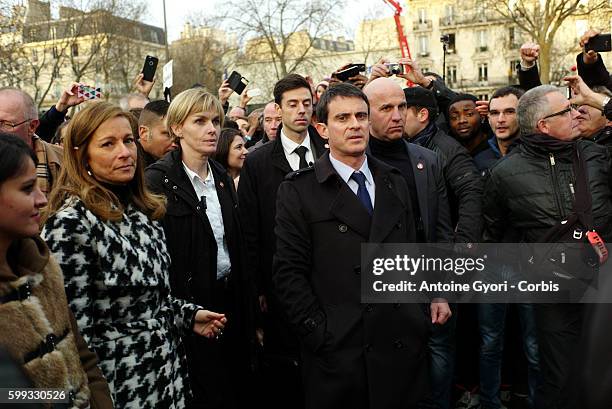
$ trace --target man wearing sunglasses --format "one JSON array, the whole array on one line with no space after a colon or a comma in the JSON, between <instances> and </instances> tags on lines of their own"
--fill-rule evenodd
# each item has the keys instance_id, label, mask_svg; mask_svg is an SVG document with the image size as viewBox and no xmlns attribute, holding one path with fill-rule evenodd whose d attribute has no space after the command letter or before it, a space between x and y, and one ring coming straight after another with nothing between
<instances>
[{"instance_id":1,"label":"man wearing sunglasses","mask_svg":"<svg viewBox=\"0 0 612 409\"><path fill-rule=\"evenodd\" d=\"M591 141L578 139L578 113L557 87L544 85L532 89L524 94L519 101L517 109L518 122L522 142L491 169L485 187L483 209L484 226L483 237L484 242L502 242L506 234L513 232L517 240L532 243L541 242L546 234L552 231L574 212L574 199L579 182L574 163L582 166L588 176L588 188L592 200L591 211L595 229L605 242L612 238L612 190L610 186L610 158L605 147L596 144ZM583 304L534 304L537 339L539 348L541 379L535 394L535 408L580 408L571 398L570 372L576 356L575 349L579 343L583 319ZM562 238L552 237L551 241L560 241Z\"/></svg>"},{"instance_id":2,"label":"man wearing sunglasses","mask_svg":"<svg viewBox=\"0 0 612 409\"><path fill-rule=\"evenodd\" d=\"M54 181L58 178L61 167L63 152L61 147L47 143L37 136L35 132L40 123L36 106L31 97L27 93L17 88L5 87L0 89L0 131L12 133L18 136L26 142L32 149L35 153L38 159L37 170L37 175L38 185L44 194L48 195L51 190Z\"/></svg>"}]
</instances>

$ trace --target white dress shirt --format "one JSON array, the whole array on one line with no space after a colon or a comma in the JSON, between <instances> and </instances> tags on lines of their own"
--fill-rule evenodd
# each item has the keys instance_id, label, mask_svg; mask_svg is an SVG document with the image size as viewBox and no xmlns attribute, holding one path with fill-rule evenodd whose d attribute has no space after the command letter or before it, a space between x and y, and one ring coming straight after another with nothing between
<instances>
[{"instance_id":1,"label":"white dress shirt","mask_svg":"<svg viewBox=\"0 0 612 409\"><path fill-rule=\"evenodd\" d=\"M213 232L217 245L217 279L221 279L228 275L231 269L231 264L225 238L225 233L222 212L215 185L214 177L209 163L206 180L202 180L198 174L194 172L183 162L184 169L194 189L198 199L205 202L206 206L205 210Z\"/></svg>"},{"instance_id":2,"label":"white dress shirt","mask_svg":"<svg viewBox=\"0 0 612 409\"><path fill-rule=\"evenodd\" d=\"M310 138L308 132L301 144L297 144L286 136L283 129L281 127L281 141L285 155L287 159L292 170L298 170L300 161L299 155L293 151L300 146L303 146L307 148L306 155L306 162L309 164L314 163L314 158L311 147L310 142Z\"/></svg>"},{"instance_id":3,"label":"white dress shirt","mask_svg":"<svg viewBox=\"0 0 612 409\"><path fill-rule=\"evenodd\" d=\"M329 157L332 165L338 174L348 185L351 190L357 195L358 185L356 181L350 178L355 171L353 168L334 158L330 152ZM375 186L373 177L368 166L367 157L366 157L359 171L365 175L366 181L365 185L371 200L372 208L374 208L375 200Z\"/></svg>"}]
</instances>

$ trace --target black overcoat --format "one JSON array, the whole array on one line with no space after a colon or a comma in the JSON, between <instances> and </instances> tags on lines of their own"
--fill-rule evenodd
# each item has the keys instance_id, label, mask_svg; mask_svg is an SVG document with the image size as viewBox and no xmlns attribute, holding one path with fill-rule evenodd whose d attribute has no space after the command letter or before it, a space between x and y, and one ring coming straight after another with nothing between
<instances>
[{"instance_id":1,"label":"black overcoat","mask_svg":"<svg viewBox=\"0 0 612 409\"><path fill-rule=\"evenodd\" d=\"M231 273L229 277L230 299L225 301L229 308L222 312L228 314L228 324L222 342L194 336L185 339L190 379L197 403L212 405L215 400L222 401L236 397L227 395L227 385L231 383L240 388L241 374L245 374L250 364L250 355L254 332L253 316L256 304L254 286L248 275L244 273L245 254L234 184L222 166L213 160L209 159L223 218L225 234L231 265ZM170 279L171 289L175 295L215 311L220 302L216 276L217 266L217 244L208 218L183 167L180 148L167 154L163 158L146 169L147 186L153 191L165 195L167 199L167 211L162 223L166 236L168 250L171 256Z\"/></svg>"},{"instance_id":2,"label":"black overcoat","mask_svg":"<svg viewBox=\"0 0 612 409\"><path fill-rule=\"evenodd\" d=\"M428 391L427 346L431 328L430 321L419 304L361 304L360 255L362 242L391 243L414 242L416 234L407 184L399 171L368 155L368 164L375 180L375 207L371 218L357 197L335 171L326 152L315 164L314 169L294 173L279 187L276 219L277 251L274 258L273 288L287 318L300 336L306 401L306 407L314 409L359 408L410 408Z\"/></svg>"}]
</instances>

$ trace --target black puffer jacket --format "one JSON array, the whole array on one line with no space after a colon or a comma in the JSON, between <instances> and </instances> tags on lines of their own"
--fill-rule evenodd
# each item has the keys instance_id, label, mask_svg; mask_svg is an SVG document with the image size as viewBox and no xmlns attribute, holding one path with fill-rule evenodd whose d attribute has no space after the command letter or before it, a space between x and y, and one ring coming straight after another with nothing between
<instances>
[{"instance_id":1,"label":"black puffer jacket","mask_svg":"<svg viewBox=\"0 0 612 409\"><path fill-rule=\"evenodd\" d=\"M468 151L454 139L431 123L425 131L415 137L413 142L417 144L432 150L437 153L442 164L444 177L446 182L452 225L455 230L454 242L467 243L479 241L481 232L481 207L483 187L480 176Z\"/></svg>"},{"instance_id":2,"label":"black puffer jacket","mask_svg":"<svg viewBox=\"0 0 612 409\"><path fill-rule=\"evenodd\" d=\"M552 227L566 218L573 210L573 195L571 186L575 187L576 183L573 166L573 144L569 144L565 149L553 152L547 148L525 141L491 168L484 192L483 213L484 223L483 242L501 242L505 232L510 227L516 228L525 242L537 242ZM590 141L580 140L575 143L585 164L592 198L592 211L595 228L606 242L611 239L612 217L612 193L610 169L611 163L607 149Z\"/></svg>"},{"instance_id":3,"label":"black puffer jacket","mask_svg":"<svg viewBox=\"0 0 612 409\"><path fill-rule=\"evenodd\" d=\"M607 126L593 137L592 141L607 148L609 153L612 157L612 126Z\"/></svg>"}]
</instances>

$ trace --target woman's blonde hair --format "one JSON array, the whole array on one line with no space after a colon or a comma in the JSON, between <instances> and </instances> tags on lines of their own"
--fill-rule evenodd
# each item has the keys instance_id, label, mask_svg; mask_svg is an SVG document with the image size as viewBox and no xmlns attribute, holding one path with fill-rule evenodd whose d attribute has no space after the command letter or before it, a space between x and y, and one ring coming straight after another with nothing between
<instances>
[{"instance_id":1,"label":"woman's blonde hair","mask_svg":"<svg viewBox=\"0 0 612 409\"><path fill-rule=\"evenodd\" d=\"M62 168L61 172L50 195L48 205L44 212L43 222L51 215L59 211L69 197L75 196L81 199L86 207L96 215L106 221L120 221L124 212L124 207L118 197L95 178L88 173L88 147L96 130L106 121L118 117L123 117L129 122L131 113L122 111L119 107L107 102L102 101L91 103L75 115L67 127L64 140L64 152ZM138 156L134 178L128 184L133 205L152 219L160 219L164 216L166 203L165 197L151 193L146 187L144 179L143 159Z\"/></svg>"},{"instance_id":2,"label":"woman's blonde hair","mask_svg":"<svg viewBox=\"0 0 612 409\"><path fill-rule=\"evenodd\" d=\"M219 99L205 89L205 88L199 87L186 90L178 94L172 101L169 107L166 118L168 131L178 144L181 138L172 131L172 126L182 125L190 114L209 111L216 112L219 116L221 127L223 127L224 115L224 111Z\"/></svg>"}]
</instances>

